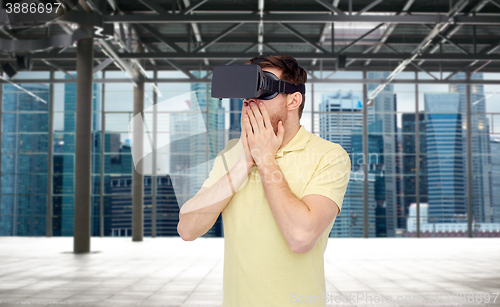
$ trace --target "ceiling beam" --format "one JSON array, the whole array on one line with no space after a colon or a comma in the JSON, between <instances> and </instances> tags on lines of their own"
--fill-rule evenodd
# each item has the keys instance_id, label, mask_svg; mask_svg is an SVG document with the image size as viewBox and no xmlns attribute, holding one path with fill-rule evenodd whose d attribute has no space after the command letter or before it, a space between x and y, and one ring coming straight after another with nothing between
<instances>
[{"instance_id":1,"label":"ceiling beam","mask_svg":"<svg viewBox=\"0 0 500 307\"><path fill-rule=\"evenodd\" d=\"M466 54L469 54L469 52L462 47L452 41L451 40L451 39L441 34L438 34L439 37L443 39L442 40L447 42L449 43L461 51ZM431 30L432 30L432 27L426 24L424 24L422 25ZM435 48L439 48L439 44L437 44Z\"/></svg>"},{"instance_id":2,"label":"ceiling beam","mask_svg":"<svg viewBox=\"0 0 500 307\"><path fill-rule=\"evenodd\" d=\"M388 84L402 71L421 54L425 51L435 37L449 26L450 26L450 20L465 8L469 1L470 0L459 0L450 10L447 15L448 21L437 23L432 30L422 42L412 51L412 55L403 60L390 74L385 81L372 91L369 96L367 105L372 104L374 100L377 96L385 87Z\"/></svg>"},{"instance_id":3,"label":"ceiling beam","mask_svg":"<svg viewBox=\"0 0 500 307\"><path fill-rule=\"evenodd\" d=\"M165 59L165 63L166 62L170 65L176 69L180 71L190 78L191 80L195 80L198 79L197 77L193 75L190 71L186 69L180 64L176 61L171 59L169 60Z\"/></svg>"},{"instance_id":4,"label":"ceiling beam","mask_svg":"<svg viewBox=\"0 0 500 307\"><path fill-rule=\"evenodd\" d=\"M168 11L163 8L157 3L151 0L138 0L142 3L157 14L161 14L165 15L166 14L170 14Z\"/></svg>"},{"instance_id":5,"label":"ceiling beam","mask_svg":"<svg viewBox=\"0 0 500 307\"><path fill-rule=\"evenodd\" d=\"M500 25L500 19L498 15L466 16L459 16L449 17L444 14L401 15L341 15L319 14L265 14L263 18L264 23L318 23L322 24L328 22L352 22L361 23L365 22L374 23L390 23L419 24L423 23L432 24L448 22L467 25ZM257 14L194 14L188 15L174 14L160 14L156 15L146 14L128 14L126 15L108 15L103 17L103 23L116 23L114 22L129 23L166 24L193 23L234 23L238 22L249 23L259 23L261 17Z\"/></svg>"},{"instance_id":6,"label":"ceiling beam","mask_svg":"<svg viewBox=\"0 0 500 307\"><path fill-rule=\"evenodd\" d=\"M107 58L109 59L106 59L93 68L93 74L95 74L100 71L102 70L114 62L115 61L111 58Z\"/></svg>"},{"instance_id":7,"label":"ceiling beam","mask_svg":"<svg viewBox=\"0 0 500 307\"><path fill-rule=\"evenodd\" d=\"M433 78L433 79L438 80L438 78L431 74L429 71L425 70L421 67L413 62L411 62L409 63L417 69L427 74ZM384 46L392 50L397 54L399 53L399 52L389 45L385 44Z\"/></svg>"},{"instance_id":8,"label":"ceiling beam","mask_svg":"<svg viewBox=\"0 0 500 307\"><path fill-rule=\"evenodd\" d=\"M170 48L177 52L178 53L184 53L185 51L181 48L176 45L172 40L161 33L155 28L148 24L140 24L140 26L150 33L161 42L165 44Z\"/></svg>"},{"instance_id":9,"label":"ceiling beam","mask_svg":"<svg viewBox=\"0 0 500 307\"><path fill-rule=\"evenodd\" d=\"M273 45L280 44L303 44L303 40L291 33L266 34L264 43L269 43ZM410 37L405 35L395 36L389 37L384 43L404 46L417 45L427 36L420 33L414 34ZM256 32L251 33L238 35L229 35L222 38L217 42L219 44L224 43L228 44L253 43L259 43L255 36ZM178 45L183 44L188 45L188 39L186 33L167 34L170 41ZM476 41L476 46L496 44L496 37L490 35L488 36L477 36ZM453 37L453 42L463 47L473 45L472 39L467 37L457 37ZM146 45L159 42L154 36L147 32L141 31L141 39ZM336 37L335 42L336 46L344 46L353 40L341 37ZM320 45L321 40L318 40L318 34L309 34L304 36ZM364 41L368 44L378 44L380 40L367 37ZM209 41L216 37L217 35L207 33L203 35L203 40ZM322 43L326 43L323 39Z\"/></svg>"},{"instance_id":10,"label":"ceiling beam","mask_svg":"<svg viewBox=\"0 0 500 307\"><path fill-rule=\"evenodd\" d=\"M199 28L197 24L195 23L191 23L191 29L193 32L196 41L199 45L197 46L200 46L203 42ZM186 12L183 14L193 14L193 10L203 3L201 2L195 7L190 5L190 0L183 0L185 8L182 12ZM208 59L204 58L203 60L205 65L209 67L210 63ZM188 31L187 41L188 39L188 44L191 44L191 39L190 34ZM204 50L200 52L205 52L205 50ZM189 52L192 50L188 50ZM189 46L188 49L190 49Z\"/></svg>"},{"instance_id":11,"label":"ceiling beam","mask_svg":"<svg viewBox=\"0 0 500 307\"><path fill-rule=\"evenodd\" d=\"M183 73L189 78L192 80L194 80L198 79L197 77L192 74L189 70L184 68L184 66L174 59L163 59L165 62L177 70ZM152 45L148 46L149 49L154 51L155 52L160 52L160 50L155 46Z\"/></svg>"},{"instance_id":12,"label":"ceiling beam","mask_svg":"<svg viewBox=\"0 0 500 307\"><path fill-rule=\"evenodd\" d=\"M70 74L64 69L58 65L54 63L48 61L44 59L42 59L42 63L43 62L47 65L52 67L65 74L73 79L77 80L76 79L73 75Z\"/></svg>"},{"instance_id":13,"label":"ceiling beam","mask_svg":"<svg viewBox=\"0 0 500 307\"><path fill-rule=\"evenodd\" d=\"M190 13L203 4L209 0L203 0L195 4L189 6L184 9L179 13L182 15L186 15Z\"/></svg>"},{"instance_id":14,"label":"ceiling beam","mask_svg":"<svg viewBox=\"0 0 500 307\"><path fill-rule=\"evenodd\" d=\"M333 23L325 23L322 29L320 39L319 38L319 43L322 47L328 33L332 34L331 35L331 40L332 44L335 40L334 33L334 27ZM335 7L338 7L338 4L340 0L333 0L331 4ZM311 66L315 65L317 61L317 59L313 59L311 62ZM331 51L333 54L334 50L334 46L331 47ZM315 50L319 53L321 51Z\"/></svg>"},{"instance_id":15,"label":"ceiling beam","mask_svg":"<svg viewBox=\"0 0 500 307\"><path fill-rule=\"evenodd\" d=\"M338 53L342 53L344 52L353 46L358 42L370 34L375 31L379 28L384 25L384 23L380 23L380 24L368 31L364 34L350 43L339 51Z\"/></svg>"},{"instance_id":16,"label":"ceiling beam","mask_svg":"<svg viewBox=\"0 0 500 307\"><path fill-rule=\"evenodd\" d=\"M209 42L192 51L192 53L197 53L204 50L206 51L206 47L207 48L218 41L219 40L230 33L243 24L243 22L240 23L236 24L235 24L224 31L215 38L213 39Z\"/></svg>"},{"instance_id":17,"label":"ceiling beam","mask_svg":"<svg viewBox=\"0 0 500 307\"><path fill-rule=\"evenodd\" d=\"M366 12L373 8L373 7L377 5L384 0L376 0L374 1L359 11L358 11L356 15L361 15Z\"/></svg>"},{"instance_id":18,"label":"ceiling beam","mask_svg":"<svg viewBox=\"0 0 500 307\"><path fill-rule=\"evenodd\" d=\"M135 83L139 80L139 76L135 69L133 69L131 64L125 59L121 57L122 55L123 54L118 55L107 41L100 39L99 43L103 49L104 50L109 54L109 58L111 58L116 62L128 73L130 78L132 78ZM129 58L132 59L136 59L134 58ZM96 57L93 58L96 59Z\"/></svg>"},{"instance_id":19,"label":"ceiling beam","mask_svg":"<svg viewBox=\"0 0 500 307\"><path fill-rule=\"evenodd\" d=\"M328 2L329 1L323 0L316 0L316 2L317 2L332 12L337 14L340 15L346 15L345 12L337 8L337 5L333 5Z\"/></svg>"},{"instance_id":20,"label":"ceiling beam","mask_svg":"<svg viewBox=\"0 0 500 307\"><path fill-rule=\"evenodd\" d=\"M244 59L248 59L248 53L240 52L218 52L196 53L189 53L179 54L171 52L144 52L140 53L134 52L129 53L120 53L120 59L163 59L190 60L199 60L205 58L216 60L226 60L230 58ZM448 62L459 61L465 62L478 61L492 61L496 62L500 61L500 54L490 53L465 55L461 53L448 54L417 54L415 60L438 61ZM397 54L391 53L379 53L375 54L355 53L345 53L347 59L383 61L402 61L413 55L408 53L401 53ZM52 61L74 61L76 58L76 53L40 52L31 55L32 60L39 60L44 59ZM322 59L332 61L335 59L335 54L327 53L328 54L309 52L291 52L288 54L297 59L302 60ZM103 53L96 52L93 58L103 60L109 57ZM1 57L0 61L15 61L15 58L9 57Z\"/></svg>"},{"instance_id":21,"label":"ceiling beam","mask_svg":"<svg viewBox=\"0 0 500 307\"><path fill-rule=\"evenodd\" d=\"M445 78L447 79L451 78L451 77L460 72L464 71L473 66L478 62L480 61L478 60L476 60L471 63L457 70L452 73L447 77ZM483 52L485 54L491 54L500 47L500 43L497 44L497 45L490 48ZM482 68L486 65L484 65L480 67ZM492 61L487 61L490 62Z\"/></svg>"},{"instance_id":22,"label":"ceiling beam","mask_svg":"<svg viewBox=\"0 0 500 307\"><path fill-rule=\"evenodd\" d=\"M428 52L431 53L435 53L439 50L440 46L440 44L443 44L454 35L462 28L462 24L456 24L444 34L440 42L434 45L434 47ZM465 15L469 16L473 16L483 8L489 1L490 0L481 0ZM423 62L424 61L422 61L417 64L422 66Z\"/></svg>"},{"instance_id":23,"label":"ceiling beam","mask_svg":"<svg viewBox=\"0 0 500 307\"><path fill-rule=\"evenodd\" d=\"M390 23L386 25L388 26L387 27L380 40L380 44L377 45L374 50L373 53L378 53L378 52L383 44L385 44L395 29L397 25L397 24ZM407 0L407 1L401 11L397 13L397 15L406 16L410 8L413 4L415 0ZM366 60L368 61L365 61L364 66L368 66L370 62L370 60Z\"/></svg>"},{"instance_id":24,"label":"ceiling beam","mask_svg":"<svg viewBox=\"0 0 500 307\"><path fill-rule=\"evenodd\" d=\"M280 22L279 24L290 31L292 33L305 42L313 47L317 50L322 52L326 54L330 54L332 53L328 51L322 47L318 45L306 37L290 26L286 24Z\"/></svg>"}]
</instances>

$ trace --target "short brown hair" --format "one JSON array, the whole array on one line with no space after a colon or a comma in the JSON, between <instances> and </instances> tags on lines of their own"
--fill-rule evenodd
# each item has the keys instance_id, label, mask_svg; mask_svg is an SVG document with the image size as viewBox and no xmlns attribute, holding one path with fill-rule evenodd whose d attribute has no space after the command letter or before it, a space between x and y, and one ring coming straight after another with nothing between
<instances>
[{"instance_id":1,"label":"short brown hair","mask_svg":"<svg viewBox=\"0 0 500 307\"><path fill-rule=\"evenodd\" d=\"M282 74L281 79L291 83L295 85L301 84L301 83L305 84L307 80L307 74L305 70L299 65L295 58L291 56L287 55L277 55L275 56L268 56L258 65L262 68L269 67L275 67L281 70ZM301 106L300 104L299 109L299 119L301 118L305 103L305 95L301 94L302 98ZM244 64L252 64L259 57L254 57Z\"/></svg>"}]
</instances>

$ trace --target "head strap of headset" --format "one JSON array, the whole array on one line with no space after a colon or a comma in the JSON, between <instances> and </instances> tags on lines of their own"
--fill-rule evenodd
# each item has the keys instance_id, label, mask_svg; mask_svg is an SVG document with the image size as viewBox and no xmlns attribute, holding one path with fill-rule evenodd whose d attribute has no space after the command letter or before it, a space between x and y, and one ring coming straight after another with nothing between
<instances>
[{"instance_id":1,"label":"head strap of headset","mask_svg":"<svg viewBox=\"0 0 500 307\"><path fill-rule=\"evenodd\" d=\"M277 76L269 72L264 72L265 75L270 76L267 74L270 74L276 78L268 78L261 80L260 88L266 90L280 93L284 93L291 94L289 93L299 92L305 96L305 84L301 83L302 84L295 85L282 79L278 79ZM266 59L270 55L260 55L251 64L258 65Z\"/></svg>"}]
</instances>

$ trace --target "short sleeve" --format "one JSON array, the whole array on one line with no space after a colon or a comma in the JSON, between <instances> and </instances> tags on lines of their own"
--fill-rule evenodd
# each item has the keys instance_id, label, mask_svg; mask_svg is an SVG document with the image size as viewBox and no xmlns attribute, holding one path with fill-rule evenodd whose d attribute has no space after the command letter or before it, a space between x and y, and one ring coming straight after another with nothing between
<instances>
[{"instance_id":1,"label":"short sleeve","mask_svg":"<svg viewBox=\"0 0 500 307\"><path fill-rule=\"evenodd\" d=\"M351 167L351 163L348 153L339 145L335 149L327 153L320 161L311 179L308 183L304 191L303 196L313 194L325 196L333 201L338 205L339 209L337 216L340 214L344 197L350 177Z\"/></svg>"}]
</instances>

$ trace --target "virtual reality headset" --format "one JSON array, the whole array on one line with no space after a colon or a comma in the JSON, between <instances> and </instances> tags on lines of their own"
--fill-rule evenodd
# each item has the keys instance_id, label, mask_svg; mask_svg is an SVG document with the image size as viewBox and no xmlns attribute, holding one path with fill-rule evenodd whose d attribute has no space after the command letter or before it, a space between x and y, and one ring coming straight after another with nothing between
<instances>
[{"instance_id":1,"label":"virtual reality headset","mask_svg":"<svg viewBox=\"0 0 500 307\"><path fill-rule=\"evenodd\" d=\"M264 100L272 99L280 93L290 93L299 92L305 95L305 84L296 85L280 79L272 73L262 70L260 66L251 64L216 66L213 71L211 96L215 98L238 98L247 99L254 98Z\"/></svg>"}]
</instances>

